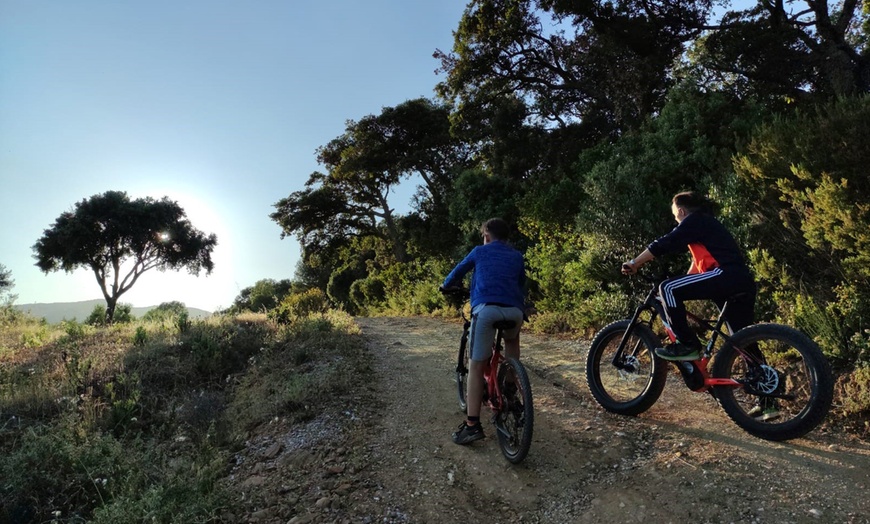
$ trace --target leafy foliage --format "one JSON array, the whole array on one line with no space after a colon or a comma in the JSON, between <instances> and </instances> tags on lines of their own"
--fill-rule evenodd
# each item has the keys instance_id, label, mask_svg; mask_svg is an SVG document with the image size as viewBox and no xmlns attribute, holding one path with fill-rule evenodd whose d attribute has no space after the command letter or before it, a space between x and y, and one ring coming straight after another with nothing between
<instances>
[{"instance_id":1,"label":"leafy foliage","mask_svg":"<svg viewBox=\"0 0 870 524\"><path fill-rule=\"evenodd\" d=\"M143 316L143 320L153 321L154 320L164 320L170 318L175 318L187 314L187 309L185 304L179 301L172 301L159 304L158 306L146 312Z\"/></svg>"},{"instance_id":2,"label":"leafy foliage","mask_svg":"<svg viewBox=\"0 0 870 524\"><path fill-rule=\"evenodd\" d=\"M436 216L443 209L445 196L456 164L461 164L464 155L459 143L449 134L448 110L425 99L409 100L393 108L385 108L380 115L370 115L358 121L348 121L345 133L317 150L318 161L327 167L327 173L316 172L310 176L305 189L294 193L275 204L276 211L270 215L282 228L284 235L296 234L307 256L323 252L334 252L336 246L355 236L375 236L387 239L397 261L406 259L405 242L388 198L391 192L401 180L416 174L423 178L425 191L417 204Z\"/></svg>"},{"instance_id":3,"label":"leafy foliage","mask_svg":"<svg viewBox=\"0 0 870 524\"><path fill-rule=\"evenodd\" d=\"M439 87L439 94L459 105L460 114L467 108L474 112L514 93L527 100L537 118L565 125L573 121L595 121L607 135L634 128L661 106L669 82L668 73L684 42L691 38L710 8L710 2L685 3L624 1L607 3L513 0L488 0L469 4L457 29L452 53L436 52L447 78Z\"/></svg>"},{"instance_id":4,"label":"leafy foliage","mask_svg":"<svg viewBox=\"0 0 870 524\"><path fill-rule=\"evenodd\" d=\"M737 172L748 185L747 209L753 225L749 230L757 244L763 246L768 268L782 265L793 278L782 280L776 270L760 273L766 285L792 297L806 295L794 310L780 312L788 320L793 319L818 338L832 354L853 360L855 353L849 349L852 335L865 328L870 309L870 277L868 251L870 246L870 191L865 167L870 161L870 154L862 144L870 129L870 96L835 101L812 111L800 111L793 116L776 118L760 128L746 150L736 161Z\"/></svg>"},{"instance_id":5,"label":"leafy foliage","mask_svg":"<svg viewBox=\"0 0 870 524\"><path fill-rule=\"evenodd\" d=\"M290 280L286 279L278 281L271 279L263 279L256 282L253 286L243 289L234 301L229 311L236 313L246 311L263 313L275 308L286 296L297 289L298 285Z\"/></svg>"},{"instance_id":6,"label":"leafy foliage","mask_svg":"<svg viewBox=\"0 0 870 524\"><path fill-rule=\"evenodd\" d=\"M94 326L101 326L107 324L107 320L106 307L99 304L95 306L83 323ZM117 304L114 315L113 322L118 323L128 323L133 321L134 317L132 314L132 304Z\"/></svg>"},{"instance_id":7,"label":"leafy foliage","mask_svg":"<svg viewBox=\"0 0 870 524\"><path fill-rule=\"evenodd\" d=\"M721 26L699 42L696 58L705 72L707 83L735 90L742 96L753 95L777 105L777 99L804 102L818 102L832 97L851 96L870 93L870 57L866 44L868 13L861 2L851 0L833 5L829 2L805 1L789 2L760 2L750 9L730 12L723 18Z\"/></svg>"},{"instance_id":8,"label":"leafy foliage","mask_svg":"<svg viewBox=\"0 0 870 524\"><path fill-rule=\"evenodd\" d=\"M322 314L329 310L329 301L326 295L320 289L314 288L303 292L294 293L285 297L279 306L269 313L269 317L273 320L281 324L287 324L297 320L303 319L313 314Z\"/></svg>"},{"instance_id":9,"label":"leafy foliage","mask_svg":"<svg viewBox=\"0 0 870 524\"><path fill-rule=\"evenodd\" d=\"M11 275L11 271L1 264L0 265L0 297L9 292L14 286L14 282Z\"/></svg>"}]
</instances>

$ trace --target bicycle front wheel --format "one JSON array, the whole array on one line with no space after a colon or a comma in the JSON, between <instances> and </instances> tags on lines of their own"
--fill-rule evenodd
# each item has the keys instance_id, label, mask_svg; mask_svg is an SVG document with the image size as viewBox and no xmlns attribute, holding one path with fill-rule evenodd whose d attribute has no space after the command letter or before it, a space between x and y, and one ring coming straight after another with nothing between
<instances>
[{"instance_id":1,"label":"bicycle front wheel","mask_svg":"<svg viewBox=\"0 0 870 524\"><path fill-rule=\"evenodd\" d=\"M496 416L496 428L498 436L499 445L505 458L510 462L515 464L521 462L527 455L531 445L534 422L534 414L531 387L527 372L523 365L517 359L507 358L500 366L498 376L498 382L502 397L502 409Z\"/></svg>"},{"instance_id":2,"label":"bicycle front wheel","mask_svg":"<svg viewBox=\"0 0 870 524\"><path fill-rule=\"evenodd\" d=\"M461 344L459 352L456 373L456 380L458 399L461 410L467 413L467 399L469 364L470 359L469 354L470 350L463 344Z\"/></svg>"},{"instance_id":3,"label":"bicycle front wheel","mask_svg":"<svg viewBox=\"0 0 870 524\"><path fill-rule=\"evenodd\" d=\"M668 367L666 362L653 354L659 340L645 324L633 324L627 319L614 322L601 329L593 338L587 358L586 374L588 387L595 400L606 410L618 414L634 416L647 410L657 401L663 390L667 379ZM630 326L632 330L626 342L622 354L614 361L617 350L624 335Z\"/></svg>"},{"instance_id":4,"label":"bicycle front wheel","mask_svg":"<svg viewBox=\"0 0 870 524\"><path fill-rule=\"evenodd\" d=\"M827 360L818 346L807 336L791 327L777 324L758 324L740 330L725 344L717 355L712 370L712 376L719 378L731 378L742 384L742 387L719 386L714 389L716 397L727 414L735 423L747 432L762 439L778 441L801 437L816 427L824 420L831 406L833 394L833 377Z\"/></svg>"}]
</instances>

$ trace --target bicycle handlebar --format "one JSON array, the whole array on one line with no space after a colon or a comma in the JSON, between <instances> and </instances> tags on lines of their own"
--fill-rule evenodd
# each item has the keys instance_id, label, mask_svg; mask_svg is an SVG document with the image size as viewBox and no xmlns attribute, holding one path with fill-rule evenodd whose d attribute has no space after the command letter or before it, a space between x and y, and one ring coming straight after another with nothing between
<instances>
[{"instance_id":1,"label":"bicycle handlebar","mask_svg":"<svg viewBox=\"0 0 870 524\"><path fill-rule=\"evenodd\" d=\"M647 283L657 285L672 276L669 272L665 271L661 271L658 275L654 275L648 271L644 272L640 268L633 273L625 276L636 276ZM627 264L623 264L624 267Z\"/></svg>"},{"instance_id":2,"label":"bicycle handlebar","mask_svg":"<svg viewBox=\"0 0 870 524\"><path fill-rule=\"evenodd\" d=\"M439 287L439 291L446 296L450 296L458 298L466 299L470 297L470 291L462 286L450 286L446 287L442 286L443 287Z\"/></svg>"}]
</instances>

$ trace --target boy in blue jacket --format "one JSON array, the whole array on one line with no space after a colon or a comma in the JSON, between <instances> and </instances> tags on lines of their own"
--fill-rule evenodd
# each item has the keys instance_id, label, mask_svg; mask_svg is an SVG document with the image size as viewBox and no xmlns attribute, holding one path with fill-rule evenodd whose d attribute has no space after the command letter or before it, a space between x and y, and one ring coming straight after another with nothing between
<instances>
[{"instance_id":1,"label":"boy in blue jacket","mask_svg":"<svg viewBox=\"0 0 870 524\"><path fill-rule=\"evenodd\" d=\"M509 225L501 218L493 218L482 224L483 245L475 247L448 275L442 285L442 289L457 286L469 271L473 271L470 290L471 313L470 340L470 360L467 397L467 417L451 437L456 444L467 444L485 437L480 422L480 414L484 383L483 377L485 365L492 353L492 345L495 334L494 323L503 320L515 321L515 327L504 332L505 355L509 358L520 358L519 335L524 316L524 290L526 278L523 255L505 242L509 233Z\"/></svg>"}]
</instances>

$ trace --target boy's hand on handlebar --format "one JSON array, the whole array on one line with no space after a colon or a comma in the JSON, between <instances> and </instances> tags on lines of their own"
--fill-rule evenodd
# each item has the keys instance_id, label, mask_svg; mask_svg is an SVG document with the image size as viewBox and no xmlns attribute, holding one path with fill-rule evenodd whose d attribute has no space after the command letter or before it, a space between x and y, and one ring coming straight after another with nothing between
<instances>
[{"instance_id":1,"label":"boy's hand on handlebar","mask_svg":"<svg viewBox=\"0 0 870 524\"><path fill-rule=\"evenodd\" d=\"M637 273L638 265L632 260L623 263L621 267L621 273L624 275L631 275Z\"/></svg>"}]
</instances>

